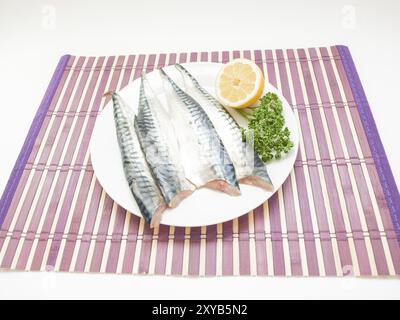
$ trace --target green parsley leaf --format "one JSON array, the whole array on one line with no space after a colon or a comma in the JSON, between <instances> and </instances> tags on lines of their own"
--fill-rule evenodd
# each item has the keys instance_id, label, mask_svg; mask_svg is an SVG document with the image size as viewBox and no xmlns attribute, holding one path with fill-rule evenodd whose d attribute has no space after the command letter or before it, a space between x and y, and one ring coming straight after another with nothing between
<instances>
[{"instance_id":1,"label":"green parsley leaf","mask_svg":"<svg viewBox=\"0 0 400 320\"><path fill-rule=\"evenodd\" d=\"M243 141L249 140L250 137L256 151L264 162L270 161L273 159L280 159L282 155L287 153L293 148L293 143L290 138L290 131L285 125L285 120L282 114L282 102L276 94L272 93L268 93L260 99L260 103L256 106L251 108L251 113L244 111L240 113L249 120L248 129L241 128Z\"/></svg>"}]
</instances>

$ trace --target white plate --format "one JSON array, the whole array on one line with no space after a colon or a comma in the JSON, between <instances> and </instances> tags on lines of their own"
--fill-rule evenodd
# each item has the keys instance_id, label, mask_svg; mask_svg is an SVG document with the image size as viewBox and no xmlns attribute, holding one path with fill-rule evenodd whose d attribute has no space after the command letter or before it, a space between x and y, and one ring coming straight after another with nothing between
<instances>
[{"instance_id":1,"label":"white plate","mask_svg":"<svg viewBox=\"0 0 400 320\"><path fill-rule=\"evenodd\" d=\"M242 195L238 197L233 197L226 194L203 188L196 191L176 208L165 210L161 223L167 225L195 227L216 224L236 218L252 210L270 198L274 194L256 187L240 184ZM121 206L135 215L140 216L140 212L128 186L123 170L119 148L117 141L111 101L97 118L90 145L91 159L95 174L100 183L109 196ZM275 87L266 82L264 92L275 92L283 102L283 111L286 123L291 132L291 138L294 143L294 147L288 154L278 161L273 161L267 165L268 172L274 185L274 192L279 189L288 176L293 167L298 150L299 138L297 125L294 114L285 98ZM222 65L215 63L191 63L184 65L198 80L202 86L212 94L216 93L214 87L216 76ZM139 98L140 79L132 82L119 93L124 100L136 111ZM148 74L148 78L153 89L161 101L166 102L162 87L162 81L157 70ZM181 77L174 66L167 66L165 70L180 85ZM232 114L243 126L243 120L233 110Z\"/></svg>"}]
</instances>

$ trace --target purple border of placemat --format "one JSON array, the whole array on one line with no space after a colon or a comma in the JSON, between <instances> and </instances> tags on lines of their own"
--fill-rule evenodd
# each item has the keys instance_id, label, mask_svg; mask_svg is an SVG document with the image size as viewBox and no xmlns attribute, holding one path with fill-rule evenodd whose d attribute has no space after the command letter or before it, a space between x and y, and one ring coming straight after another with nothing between
<instances>
[{"instance_id":1,"label":"purple border of placemat","mask_svg":"<svg viewBox=\"0 0 400 320\"><path fill-rule=\"evenodd\" d=\"M0 228L2 225L5 217L7 213L18 184L22 175L25 166L34 145L36 139L46 115L48 109L54 96L66 66L71 56L69 55L63 55L60 59L52 78L36 114L33 120L27 136L18 157L0 200Z\"/></svg>"},{"instance_id":2,"label":"purple border of placemat","mask_svg":"<svg viewBox=\"0 0 400 320\"><path fill-rule=\"evenodd\" d=\"M368 140L385 196L391 215L395 231L399 242L400 242L400 195L392 172L381 140L368 102L352 57L348 47L346 46L341 45L336 46L342 59L344 68L355 100L358 107L359 112Z\"/></svg>"}]
</instances>

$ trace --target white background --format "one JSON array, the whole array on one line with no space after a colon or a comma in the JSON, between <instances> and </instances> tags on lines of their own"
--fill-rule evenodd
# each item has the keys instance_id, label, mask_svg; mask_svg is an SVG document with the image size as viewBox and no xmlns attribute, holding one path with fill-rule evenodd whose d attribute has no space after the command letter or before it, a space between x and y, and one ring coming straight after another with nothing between
<instances>
[{"instance_id":1,"label":"white background","mask_svg":"<svg viewBox=\"0 0 400 320\"><path fill-rule=\"evenodd\" d=\"M1 163L0 168L0 191L4 188L32 120L60 56L67 53L78 55L103 55L213 50L290 48L344 44L349 46L365 89L398 185L400 184L399 111L398 93L400 88L398 77L400 69L400 0L293 1L281 0L269 1L255 0L235 1L198 0L84 1L58 1L50 0L10 1L0 0L0 87L1 97L0 136ZM396 279L325 279L240 277L210 278L188 278L106 275L0 272L0 298L240 298L400 298L400 282Z\"/></svg>"}]
</instances>

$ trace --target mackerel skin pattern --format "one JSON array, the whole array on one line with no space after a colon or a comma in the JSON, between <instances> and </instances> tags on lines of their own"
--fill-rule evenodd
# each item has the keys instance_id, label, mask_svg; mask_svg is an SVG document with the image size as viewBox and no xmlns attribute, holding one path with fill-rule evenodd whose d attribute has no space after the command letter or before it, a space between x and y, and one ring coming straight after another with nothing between
<instances>
[{"instance_id":1,"label":"mackerel skin pattern","mask_svg":"<svg viewBox=\"0 0 400 320\"><path fill-rule=\"evenodd\" d=\"M193 190L193 186L186 180L183 169L176 155L177 152L173 135L168 133L169 129L168 126L169 122L168 115L150 87L145 75L142 75L140 90L140 95L137 119L135 127L141 145L156 182L159 187L165 201L170 206L176 206L182 193L188 193Z\"/></svg>"},{"instance_id":2,"label":"mackerel skin pattern","mask_svg":"<svg viewBox=\"0 0 400 320\"><path fill-rule=\"evenodd\" d=\"M174 65L180 72L184 80L185 90L198 100L203 108L210 117L234 164L238 180L253 176L261 178L264 182L272 187L272 182L269 176L265 165L258 155L255 151L251 143L242 142L242 135L240 127L236 121L219 101L200 85L196 78L191 75L181 64Z\"/></svg>"},{"instance_id":3,"label":"mackerel skin pattern","mask_svg":"<svg viewBox=\"0 0 400 320\"><path fill-rule=\"evenodd\" d=\"M186 112L190 125L197 135L197 141L193 141L193 144L198 144L201 150L202 157L208 162L212 171L212 180L222 180L227 182L231 186L239 190L239 186L236 177L234 166L228 154L211 121L203 109L196 100L186 93L161 69L161 74L169 83L183 107L181 111Z\"/></svg>"},{"instance_id":4,"label":"mackerel skin pattern","mask_svg":"<svg viewBox=\"0 0 400 320\"><path fill-rule=\"evenodd\" d=\"M124 172L130 189L139 207L141 213L146 222L151 224L153 219L162 209L165 204L155 181L146 162L144 154L141 148L136 134L134 128L135 117L130 109L122 100L118 94L112 92L113 107L113 111L116 128L117 137L121 153Z\"/></svg>"}]
</instances>

